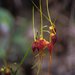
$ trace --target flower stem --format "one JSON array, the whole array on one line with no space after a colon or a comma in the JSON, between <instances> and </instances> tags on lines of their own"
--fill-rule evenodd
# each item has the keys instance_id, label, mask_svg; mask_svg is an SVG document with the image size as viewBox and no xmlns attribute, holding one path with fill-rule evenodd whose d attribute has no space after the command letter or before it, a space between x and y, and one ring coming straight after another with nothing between
<instances>
[{"instance_id":1,"label":"flower stem","mask_svg":"<svg viewBox=\"0 0 75 75\"><path fill-rule=\"evenodd\" d=\"M40 24L41 28L40 26L41 30L40 28L41 32L41 36L43 39L43 25L42 14L42 0L39 0L40 8L40 21L41 19Z\"/></svg>"},{"instance_id":2,"label":"flower stem","mask_svg":"<svg viewBox=\"0 0 75 75\"><path fill-rule=\"evenodd\" d=\"M40 10L36 4L32 1L33 5L36 7L39 12L40 12ZM49 19L42 11L42 15L49 21Z\"/></svg>"},{"instance_id":3,"label":"flower stem","mask_svg":"<svg viewBox=\"0 0 75 75\"><path fill-rule=\"evenodd\" d=\"M35 29L34 24L34 7L33 5L32 14L32 24L33 28L34 40L36 41Z\"/></svg>"},{"instance_id":4,"label":"flower stem","mask_svg":"<svg viewBox=\"0 0 75 75\"><path fill-rule=\"evenodd\" d=\"M47 12L49 20L52 26L52 23L49 11L48 4L48 0L46 0Z\"/></svg>"},{"instance_id":5,"label":"flower stem","mask_svg":"<svg viewBox=\"0 0 75 75\"><path fill-rule=\"evenodd\" d=\"M17 72L21 66L24 62L27 56L29 51L30 51L30 47L25 53L24 56L21 61L19 65L16 70L16 74Z\"/></svg>"}]
</instances>

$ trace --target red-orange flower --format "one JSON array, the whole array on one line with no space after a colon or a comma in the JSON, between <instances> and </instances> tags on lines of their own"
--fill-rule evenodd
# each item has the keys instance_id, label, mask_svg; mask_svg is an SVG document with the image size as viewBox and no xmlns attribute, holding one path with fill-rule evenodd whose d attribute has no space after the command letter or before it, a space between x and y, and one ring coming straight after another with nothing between
<instances>
[{"instance_id":1,"label":"red-orange flower","mask_svg":"<svg viewBox=\"0 0 75 75\"><path fill-rule=\"evenodd\" d=\"M48 42L44 39L42 38L41 38L37 39L37 40L33 42L32 47L33 52L38 51L39 52L43 50L44 50L44 49L46 46Z\"/></svg>"}]
</instances>

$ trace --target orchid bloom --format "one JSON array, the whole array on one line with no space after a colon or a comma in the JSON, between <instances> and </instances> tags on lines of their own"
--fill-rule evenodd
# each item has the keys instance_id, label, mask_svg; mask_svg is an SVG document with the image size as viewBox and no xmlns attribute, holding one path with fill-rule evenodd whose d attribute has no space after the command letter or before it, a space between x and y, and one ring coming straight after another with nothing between
<instances>
[{"instance_id":1,"label":"orchid bloom","mask_svg":"<svg viewBox=\"0 0 75 75\"><path fill-rule=\"evenodd\" d=\"M48 0L46 0L46 4L47 8L48 18L47 16L43 14L42 9L42 4L41 6L42 0L39 0L40 8L40 10L32 0L33 6L34 4L33 9L32 13L33 13L32 15L33 25L34 41L32 44L32 50L34 54L36 53L35 57L37 58L38 58L38 59L34 66L33 67L37 66L38 68L37 75L38 75L40 68L41 64L40 66L41 62L39 62L43 59L41 59L43 56L45 48L47 48L50 54L50 63L51 61L52 55L52 51L57 39L56 36L56 29L55 25L52 21L50 17L50 15L48 7ZM40 14L40 37L39 37L36 39L37 36L35 34L34 21L34 6L37 8L39 10ZM50 23L49 30L44 30L43 27L44 29L42 17L44 16ZM43 35L44 37L43 33L44 31L49 33L49 39L50 37L49 41L44 38ZM37 54L36 52L37 50ZM37 57L37 56L38 56L39 57ZM39 63L39 64L38 65L38 63Z\"/></svg>"}]
</instances>

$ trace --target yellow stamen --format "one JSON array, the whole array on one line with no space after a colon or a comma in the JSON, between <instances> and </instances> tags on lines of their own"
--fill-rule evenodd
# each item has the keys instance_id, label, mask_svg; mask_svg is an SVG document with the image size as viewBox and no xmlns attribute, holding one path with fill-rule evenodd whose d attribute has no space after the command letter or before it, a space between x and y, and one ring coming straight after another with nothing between
<instances>
[{"instance_id":1,"label":"yellow stamen","mask_svg":"<svg viewBox=\"0 0 75 75\"><path fill-rule=\"evenodd\" d=\"M54 29L54 26L50 26L49 29L52 30Z\"/></svg>"},{"instance_id":2,"label":"yellow stamen","mask_svg":"<svg viewBox=\"0 0 75 75\"><path fill-rule=\"evenodd\" d=\"M56 33L55 29L54 31L55 26L50 26L49 28L51 31L52 29L55 35Z\"/></svg>"}]
</instances>

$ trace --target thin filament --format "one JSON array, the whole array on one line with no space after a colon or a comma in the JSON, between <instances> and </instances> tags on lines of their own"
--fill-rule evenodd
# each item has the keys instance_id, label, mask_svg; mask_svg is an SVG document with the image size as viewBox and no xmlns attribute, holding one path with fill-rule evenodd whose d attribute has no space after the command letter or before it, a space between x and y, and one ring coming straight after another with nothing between
<instances>
[{"instance_id":1,"label":"thin filament","mask_svg":"<svg viewBox=\"0 0 75 75\"><path fill-rule=\"evenodd\" d=\"M41 30L40 28L41 32L41 36L43 39L43 25L42 14L42 0L39 0L40 8L40 18L41 22L40 20L41 24L40 22Z\"/></svg>"},{"instance_id":2,"label":"thin filament","mask_svg":"<svg viewBox=\"0 0 75 75\"><path fill-rule=\"evenodd\" d=\"M43 30L43 32L46 32L50 34L51 33L47 30Z\"/></svg>"},{"instance_id":3,"label":"thin filament","mask_svg":"<svg viewBox=\"0 0 75 75\"><path fill-rule=\"evenodd\" d=\"M37 67L38 67L37 74L38 75L41 69L41 60L40 55L38 59L39 63Z\"/></svg>"},{"instance_id":4,"label":"thin filament","mask_svg":"<svg viewBox=\"0 0 75 75\"><path fill-rule=\"evenodd\" d=\"M32 22L33 28L34 40L36 41L35 29L34 26L34 7L33 5L32 14Z\"/></svg>"},{"instance_id":5,"label":"thin filament","mask_svg":"<svg viewBox=\"0 0 75 75\"><path fill-rule=\"evenodd\" d=\"M52 62L52 55L50 55L50 65Z\"/></svg>"},{"instance_id":6,"label":"thin filament","mask_svg":"<svg viewBox=\"0 0 75 75\"><path fill-rule=\"evenodd\" d=\"M38 60L32 67L32 69L36 67L37 67L37 66L39 62Z\"/></svg>"},{"instance_id":7,"label":"thin filament","mask_svg":"<svg viewBox=\"0 0 75 75\"><path fill-rule=\"evenodd\" d=\"M47 11L49 20L52 26L52 23L49 11L48 4L48 0L46 0Z\"/></svg>"},{"instance_id":8,"label":"thin filament","mask_svg":"<svg viewBox=\"0 0 75 75\"><path fill-rule=\"evenodd\" d=\"M32 1L33 5L36 7L39 12L40 12L40 10L36 4ZM49 19L42 11L42 15L49 21Z\"/></svg>"},{"instance_id":9,"label":"thin filament","mask_svg":"<svg viewBox=\"0 0 75 75\"><path fill-rule=\"evenodd\" d=\"M49 15L48 18L42 11L42 15L51 23L51 25L55 26L53 22L52 24L51 17L49 20L50 15L48 8L47 6L47 9L48 11L47 11ZM33 5L36 7L39 12L40 12L40 10L36 4L32 1ZM47 4L48 6L48 1L46 2Z\"/></svg>"}]
</instances>

